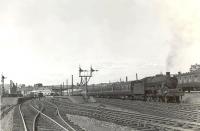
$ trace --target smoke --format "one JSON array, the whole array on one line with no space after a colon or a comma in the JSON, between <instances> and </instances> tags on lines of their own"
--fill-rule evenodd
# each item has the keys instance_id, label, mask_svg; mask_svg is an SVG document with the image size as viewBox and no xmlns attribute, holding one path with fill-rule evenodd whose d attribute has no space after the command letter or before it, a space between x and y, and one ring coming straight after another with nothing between
<instances>
[{"instance_id":1,"label":"smoke","mask_svg":"<svg viewBox=\"0 0 200 131\"><path fill-rule=\"evenodd\" d=\"M166 43L169 45L170 49L168 53L168 55L166 61L166 70L169 71L176 70L180 70L181 66L184 65L186 56L188 51L189 47L192 47L194 43L192 42L187 42L187 40L182 37L179 33L173 33L173 38L171 38L171 40Z\"/></svg>"},{"instance_id":2,"label":"smoke","mask_svg":"<svg viewBox=\"0 0 200 131\"><path fill-rule=\"evenodd\" d=\"M200 48L200 36L199 38L200 30L200 1L196 0L174 0L172 1L167 0L163 1L156 1L159 5L159 10L161 18L162 23L168 28L170 36L171 36L167 43L169 46L169 52L166 61L166 70L169 71L184 71L188 70L189 66L192 64L198 63L200 59L200 54L198 50L195 48Z\"/></svg>"}]
</instances>

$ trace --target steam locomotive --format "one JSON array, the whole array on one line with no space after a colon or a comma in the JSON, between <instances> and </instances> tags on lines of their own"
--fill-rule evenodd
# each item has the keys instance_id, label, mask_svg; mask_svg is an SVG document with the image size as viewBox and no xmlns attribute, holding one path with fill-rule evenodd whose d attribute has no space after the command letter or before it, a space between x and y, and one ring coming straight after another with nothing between
<instances>
[{"instance_id":1,"label":"steam locomotive","mask_svg":"<svg viewBox=\"0 0 200 131\"><path fill-rule=\"evenodd\" d=\"M126 98L139 100L150 101L169 102L174 102L179 103L183 95L183 92L181 88L177 87L178 81L176 77L170 75L170 72L167 72L166 75L161 74L150 77L146 77L142 79L133 81L121 82L107 83L92 85L88 86L87 93L88 95L96 97L100 97L117 98L121 98L125 99Z\"/></svg>"}]
</instances>

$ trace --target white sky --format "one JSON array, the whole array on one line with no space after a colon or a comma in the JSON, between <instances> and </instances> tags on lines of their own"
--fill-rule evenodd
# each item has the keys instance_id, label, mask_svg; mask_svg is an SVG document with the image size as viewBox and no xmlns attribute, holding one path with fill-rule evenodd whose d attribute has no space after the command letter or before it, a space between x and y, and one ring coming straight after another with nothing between
<instances>
[{"instance_id":1,"label":"white sky","mask_svg":"<svg viewBox=\"0 0 200 131\"><path fill-rule=\"evenodd\" d=\"M73 73L76 82L78 82L78 68L80 64L84 68L89 69L90 65L99 70L91 80L91 83L95 83L113 81L118 81L121 77L124 81L126 75L130 80L134 80L137 71L140 78L162 72L171 71L175 73L179 71L187 72L191 64L200 63L200 42L200 13L199 9L200 3L198 0L175 0L171 1L167 0L97 0L35 0L0 0L0 56L1 60L0 67L0 71L7 76L7 84L10 79L18 83L32 84L40 82L46 85L55 84L60 84L70 78Z\"/></svg>"}]
</instances>

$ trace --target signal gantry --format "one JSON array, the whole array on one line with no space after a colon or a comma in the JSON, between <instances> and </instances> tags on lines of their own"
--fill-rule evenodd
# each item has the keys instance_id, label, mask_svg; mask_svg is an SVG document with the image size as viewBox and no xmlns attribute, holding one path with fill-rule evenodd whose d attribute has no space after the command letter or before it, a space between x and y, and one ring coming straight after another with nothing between
<instances>
[{"instance_id":1,"label":"signal gantry","mask_svg":"<svg viewBox=\"0 0 200 131\"><path fill-rule=\"evenodd\" d=\"M90 79L93 75L93 72L97 72L98 70L93 69L91 65L90 70L83 70L79 65L79 77L81 78L80 85L81 86L83 86L84 87L85 85L86 95L88 91L87 86Z\"/></svg>"}]
</instances>

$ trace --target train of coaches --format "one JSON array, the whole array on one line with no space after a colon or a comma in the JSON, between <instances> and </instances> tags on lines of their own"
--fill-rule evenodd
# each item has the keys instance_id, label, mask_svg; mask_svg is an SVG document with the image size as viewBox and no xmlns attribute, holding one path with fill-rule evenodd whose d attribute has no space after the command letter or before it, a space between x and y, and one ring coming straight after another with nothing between
<instances>
[{"instance_id":1,"label":"train of coaches","mask_svg":"<svg viewBox=\"0 0 200 131\"><path fill-rule=\"evenodd\" d=\"M167 72L165 75L161 74L149 77L146 77L142 79L133 81L119 82L110 83L93 85L88 87L87 90L87 94L91 96L98 97L118 98L124 98L148 101L170 102L180 102L182 95L183 97L183 92L181 88L176 85L178 85L178 81L176 77L170 75L170 72Z\"/></svg>"},{"instance_id":2,"label":"train of coaches","mask_svg":"<svg viewBox=\"0 0 200 131\"><path fill-rule=\"evenodd\" d=\"M125 98L141 100L148 101L172 102L180 102L185 91L199 91L200 89L200 72L196 72L184 73L185 74L178 73L178 75L170 75L170 72L167 72L165 75L161 74L149 77L146 77L142 79L133 81L121 82L98 84L89 86L87 91L88 95L98 97L119 98Z\"/></svg>"}]
</instances>

